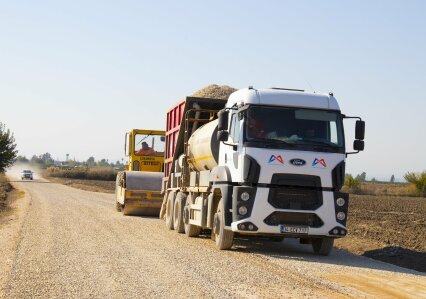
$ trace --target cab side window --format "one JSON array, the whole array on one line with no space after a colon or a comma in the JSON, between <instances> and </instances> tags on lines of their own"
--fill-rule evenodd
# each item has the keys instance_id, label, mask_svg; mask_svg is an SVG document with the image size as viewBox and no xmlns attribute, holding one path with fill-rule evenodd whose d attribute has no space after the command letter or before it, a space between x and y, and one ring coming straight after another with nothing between
<instances>
[{"instance_id":1,"label":"cab side window","mask_svg":"<svg viewBox=\"0 0 426 299\"><path fill-rule=\"evenodd\" d=\"M233 113L231 117L230 134L230 136L234 144L235 144L239 142L240 134L240 122L238 117L238 113Z\"/></svg>"}]
</instances>

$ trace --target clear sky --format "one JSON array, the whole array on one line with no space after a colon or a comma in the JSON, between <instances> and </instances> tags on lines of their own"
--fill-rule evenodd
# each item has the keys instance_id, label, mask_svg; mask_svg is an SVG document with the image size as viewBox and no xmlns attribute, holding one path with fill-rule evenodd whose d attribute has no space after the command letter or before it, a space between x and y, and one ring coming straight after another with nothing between
<instances>
[{"instance_id":1,"label":"clear sky","mask_svg":"<svg viewBox=\"0 0 426 299\"><path fill-rule=\"evenodd\" d=\"M85 160L92 155L97 159L106 158L113 162L123 157L124 132L132 128L164 129L166 110L180 99L209 84L225 84L238 88L252 85L259 88L277 86L311 90L309 84L318 92L334 92L344 114L362 116L366 123L366 151L348 158L347 172L355 174L366 171L368 177L388 179L393 173L400 179L406 171L421 171L426 169L426 97L423 90L426 86L426 1L280 1L195 1L0 1L0 121L14 132L20 155L30 156L47 152L64 161L66 152L78 160ZM353 125L348 122L347 132L353 132Z\"/></svg>"}]
</instances>

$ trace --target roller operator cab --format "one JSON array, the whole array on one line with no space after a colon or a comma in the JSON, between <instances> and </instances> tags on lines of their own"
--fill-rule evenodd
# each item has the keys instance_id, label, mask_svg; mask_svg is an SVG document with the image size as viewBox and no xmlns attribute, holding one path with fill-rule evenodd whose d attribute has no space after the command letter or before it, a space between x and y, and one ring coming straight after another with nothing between
<instances>
[{"instance_id":1,"label":"roller operator cab","mask_svg":"<svg viewBox=\"0 0 426 299\"><path fill-rule=\"evenodd\" d=\"M364 123L359 117L348 117L341 113L337 101L333 95L312 94L296 90L247 88L233 92L216 117L211 107L201 101L182 117L186 128L191 129L191 123L197 123L195 130L187 130L187 137L184 141L183 151L175 161L175 166L167 180L167 198L185 202L173 205L175 209L171 215L172 205L166 210L166 216L179 224L179 207L184 206L181 213L185 232L190 235L195 235L203 228L211 229L218 249L231 248L234 234L266 236L279 239L289 237L299 238L301 243L312 244L315 253L326 255L330 253L335 238L344 237L347 233L348 194L340 191L344 183L345 169L345 160L348 154L356 153L364 149ZM354 152L348 153L345 146L343 123L345 118L356 118Z\"/></svg>"},{"instance_id":2,"label":"roller operator cab","mask_svg":"<svg viewBox=\"0 0 426 299\"><path fill-rule=\"evenodd\" d=\"M116 181L116 202L117 210L122 212L126 215L158 215L160 210L162 201L161 188L161 183L163 175L164 163L164 150L165 142L164 131L154 130L144 130L134 129L125 134L125 154L129 161L125 166L125 171L118 173Z\"/></svg>"}]
</instances>

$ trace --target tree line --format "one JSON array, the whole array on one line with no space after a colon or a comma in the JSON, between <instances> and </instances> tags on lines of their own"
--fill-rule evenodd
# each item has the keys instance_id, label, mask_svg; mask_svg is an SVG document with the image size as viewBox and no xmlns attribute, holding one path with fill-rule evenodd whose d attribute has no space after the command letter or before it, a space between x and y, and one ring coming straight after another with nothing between
<instances>
[{"instance_id":1,"label":"tree line","mask_svg":"<svg viewBox=\"0 0 426 299\"><path fill-rule=\"evenodd\" d=\"M89 157L86 161L78 161L74 159L69 159L66 161L55 161L49 152L39 155L33 155L30 160L24 156L17 156L16 162L21 163L26 163L43 168L54 166L62 167L76 167L80 166L91 167L121 167L124 165L119 161L113 162L109 162L109 160L104 158L97 161L93 156Z\"/></svg>"}]
</instances>

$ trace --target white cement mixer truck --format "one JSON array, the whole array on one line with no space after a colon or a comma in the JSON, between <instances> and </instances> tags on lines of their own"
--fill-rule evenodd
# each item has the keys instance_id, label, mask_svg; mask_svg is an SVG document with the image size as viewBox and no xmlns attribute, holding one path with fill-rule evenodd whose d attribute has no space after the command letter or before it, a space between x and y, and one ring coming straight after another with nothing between
<instances>
[{"instance_id":1,"label":"white cement mixer truck","mask_svg":"<svg viewBox=\"0 0 426 299\"><path fill-rule=\"evenodd\" d=\"M215 241L217 249L228 249L233 246L234 235L253 235L278 239L287 238L298 238L302 244L311 244L315 253L327 256L332 249L335 238L345 237L349 195L340 191L344 183L345 171L345 160L348 154L356 153L364 149L364 137L365 123L358 117L348 117L341 113L337 101L332 93L325 95L281 88L257 89L250 87L235 92L226 100L187 97L170 110L167 115L165 165L165 175L163 182L164 199L160 217L164 219L168 228L192 237L211 232L211 238ZM343 123L344 118L356 118L354 152L346 152Z\"/></svg>"}]
</instances>

